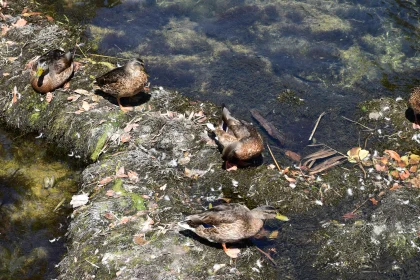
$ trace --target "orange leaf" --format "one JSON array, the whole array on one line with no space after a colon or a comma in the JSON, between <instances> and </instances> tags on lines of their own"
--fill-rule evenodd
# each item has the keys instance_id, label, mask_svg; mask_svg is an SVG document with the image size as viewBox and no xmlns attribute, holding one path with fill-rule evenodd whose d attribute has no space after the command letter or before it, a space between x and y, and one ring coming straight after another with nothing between
<instances>
[{"instance_id":1,"label":"orange leaf","mask_svg":"<svg viewBox=\"0 0 420 280\"><path fill-rule=\"evenodd\" d=\"M403 180L407 179L410 175L410 174L408 170L405 170L399 174L400 178Z\"/></svg>"},{"instance_id":2,"label":"orange leaf","mask_svg":"<svg viewBox=\"0 0 420 280\"><path fill-rule=\"evenodd\" d=\"M299 154L289 150L288 149L285 153L285 155L291 159L292 160L296 162L299 162L301 160L301 156Z\"/></svg>"},{"instance_id":3,"label":"orange leaf","mask_svg":"<svg viewBox=\"0 0 420 280\"><path fill-rule=\"evenodd\" d=\"M390 157L398 162L401 161L401 156L400 158L399 154L392 150L385 150L384 153L386 153L390 155Z\"/></svg>"},{"instance_id":4,"label":"orange leaf","mask_svg":"<svg viewBox=\"0 0 420 280\"><path fill-rule=\"evenodd\" d=\"M78 100L80 97L80 95L78 94L74 94L70 96L66 99L69 101L73 101L73 102Z\"/></svg>"},{"instance_id":5,"label":"orange leaf","mask_svg":"<svg viewBox=\"0 0 420 280\"><path fill-rule=\"evenodd\" d=\"M134 243L138 245L144 245L148 243L149 242L145 240L142 234L137 234L139 235L134 235L133 240Z\"/></svg>"},{"instance_id":6,"label":"orange leaf","mask_svg":"<svg viewBox=\"0 0 420 280\"><path fill-rule=\"evenodd\" d=\"M413 173L417 171L418 167L417 165L413 165L415 166L411 166L409 171Z\"/></svg>"},{"instance_id":7,"label":"orange leaf","mask_svg":"<svg viewBox=\"0 0 420 280\"><path fill-rule=\"evenodd\" d=\"M1 35L4 36L5 36L10 28L6 25L2 25L1 30L2 28Z\"/></svg>"},{"instance_id":8,"label":"orange leaf","mask_svg":"<svg viewBox=\"0 0 420 280\"><path fill-rule=\"evenodd\" d=\"M115 195L115 191L112 190L108 190L105 195L109 197L111 197Z\"/></svg>"},{"instance_id":9,"label":"orange leaf","mask_svg":"<svg viewBox=\"0 0 420 280\"><path fill-rule=\"evenodd\" d=\"M125 143L130 141L131 137L128 133L123 133L120 137L121 142Z\"/></svg>"},{"instance_id":10,"label":"orange leaf","mask_svg":"<svg viewBox=\"0 0 420 280\"><path fill-rule=\"evenodd\" d=\"M104 214L104 217L109 220L111 220L115 219L115 217L112 213L108 212Z\"/></svg>"},{"instance_id":11,"label":"orange leaf","mask_svg":"<svg viewBox=\"0 0 420 280\"><path fill-rule=\"evenodd\" d=\"M130 221L130 217L122 217L119 224L124 224Z\"/></svg>"},{"instance_id":12,"label":"orange leaf","mask_svg":"<svg viewBox=\"0 0 420 280\"><path fill-rule=\"evenodd\" d=\"M51 22L54 21L53 17L49 16L50 15L46 15L44 16L48 19L47 20Z\"/></svg>"},{"instance_id":13,"label":"orange leaf","mask_svg":"<svg viewBox=\"0 0 420 280\"><path fill-rule=\"evenodd\" d=\"M396 179L399 179L399 172L396 170L394 170L390 172L390 175Z\"/></svg>"},{"instance_id":14,"label":"orange leaf","mask_svg":"<svg viewBox=\"0 0 420 280\"><path fill-rule=\"evenodd\" d=\"M370 198L372 199L368 199L372 202L373 205L377 205L378 203L378 201L374 198Z\"/></svg>"},{"instance_id":15,"label":"orange leaf","mask_svg":"<svg viewBox=\"0 0 420 280\"><path fill-rule=\"evenodd\" d=\"M137 182L138 182L139 178L138 179L138 174L135 172L130 170L127 174L130 181Z\"/></svg>"},{"instance_id":16,"label":"orange leaf","mask_svg":"<svg viewBox=\"0 0 420 280\"><path fill-rule=\"evenodd\" d=\"M39 12L22 12L22 13L21 15L25 17L27 17L36 15L40 15L43 13Z\"/></svg>"},{"instance_id":17,"label":"orange leaf","mask_svg":"<svg viewBox=\"0 0 420 280\"><path fill-rule=\"evenodd\" d=\"M402 185L401 187L398 183L394 183L392 187L391 186L390 191L394 191L402 187Z\"/></svg>"},{"instance_id":18,"label":"orange leaf","mask_svg":"<svg viewBox=\"0 0 420 280\"><path fill-rule=\"evenodd\" d=\"M18 91L17 93L17 88L18 87L14 86L13 93L12 104L13 104L17 102L17 97Z\"/></svg>"},{"instance_id":19,"label":"orange leaf","mask_svg":"<svg viewBox=\"0 0 420 280\"><path fill-rule=\"evenodd\" d=\"M380 172L382 171L386 171L388 170L387 166L383 166L380 164L376 164L375 167L376 170Z\"/></svg>"},{"instance_id":20,"label":"orange leaf","mask_svg":"<svg viewBox=\"0 0 420 280\"><path fill-rule=\"evenodd\" d=\"M100 185L105 185L112 181L113 178L111 177L107 177L105 178L104 178L101 180L99 182Z\"/></svg>"},{"instance_id":21,"label":"orange leaf","mask_svg":"<svg viewBox=\"0 0 420 280\"><path fill-rule=\"evenodd\" d=\"M351 219L356 218L356 216L354 212L349 212L345 214L342 216L342 218L347 219Z\"/></svg>"},{"instance_id":22,"label":"orange leaf","mask_svg":"<svg viewBox=\"0 0 420 280\"><path fill-rule=\"evenodd\" d=\"M26 25L27 23L28 22L24 19L22 18L18 20L17 19L16 23L12 24L12 26L17 27L21 27Z\"/></svg>"}]
</instances>

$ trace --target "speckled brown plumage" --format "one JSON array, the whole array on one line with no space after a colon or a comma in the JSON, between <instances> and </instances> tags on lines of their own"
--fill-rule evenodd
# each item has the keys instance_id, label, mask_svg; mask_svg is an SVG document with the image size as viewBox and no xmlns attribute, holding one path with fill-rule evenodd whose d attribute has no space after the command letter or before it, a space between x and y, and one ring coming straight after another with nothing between
<instances>
[{"instance_id":1,"label":"speckled brown plumage","mask_svg":"<svg viewBox=\"0 0 420 280\"><path fill-rule=\"evenodd\" d=\"M36 61L32 65L30 72L30 82L32 86L37 92L44 93L50 92L63 85L70 78L74 71L73 58L74 53L70 51L66 53L63 51L56 49L48 52L43 55Z\"/></svg>"},{"instance_id":2,"label":"speckled brown plumage","mask_svg":"<svg viewBox=\"0 0 420 280\"><path fill-rule=\"evenodd\" d=\"M223 130L223 127L218 127L215 131L218 141L223 146L222 157L225 160L234 162L238 160L241 161L247 161L256 157L260 156L264 148L262 138L253 125L242 120L238 120L231 115L228 109L225 106L222 111L222 117L223 121L227 126L227 131Z\"/></svg>"},{"instance_id":3,"label":"speckled brown plumage","mask_svg":"<svg viewBox=\"0 0 420 280\"><path fill-rule=\"evenodd\" d=\"M409 100L409 104L410 106L413 110L415 114L420 114L420 87L415 87L417 88L414 88L410 96Z\"/></svg>"},{"instance_id":4,"label":"speckled brown plumage","mask_svg":"<svg viewBox=\"0 0 420 280\"><path fill-rule=\"evenodd\" d=\"M230 204L223 204L212 208L202 213L186 217L185 221L178 223L182 227L193 231L198 235L212 242L219 243L233 243L256 235L260 230L262 228L264 219L272 219L276 217L276 209L270 206L263 206L250 210L245 206L235 203Z\"/></svg>"},{"instance_id":5,"label":"speckled brown plumage","mask_svg":"<svg viewBox=\"0 0 420 280\"><path fill-rule=\"evenodd\" d=\"M125 111L127 110L122 106L120 102L120 98L125 97L130 97L135 95L139 93L144 90L147 84L148 80L147 74L145 71L144 64L143 60L133 59L128 61L124 66L116 68L105 74L101 76L96 78L96 84L100 87L102 91L112 96L116 97L119 105L122 110Z\"/></svg>"}]
</instances>

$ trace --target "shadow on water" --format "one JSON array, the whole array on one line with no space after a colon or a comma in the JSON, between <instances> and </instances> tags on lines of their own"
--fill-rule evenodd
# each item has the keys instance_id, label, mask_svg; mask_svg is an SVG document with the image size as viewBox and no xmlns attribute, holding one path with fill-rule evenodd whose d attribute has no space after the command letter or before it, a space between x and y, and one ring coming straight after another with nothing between
<instances>
[{"instance_id":1,"label":"shadow on water","mask_svg":"<svg viewBox=\"0 0 420 280\"><path fill-rule=\"evenodd\" d=\"M72 192L77 191L77 183L78 177L77 172L68 165L55 159L54 150L41 140L35 139L35 135L16 136L0 129L0 163L2 167L0 175L0 279L51 279L57 276L54 266L59 262L66 251L64 234L66 234L68 209L59 207L54 211L57 205L65 198L68 204ZM49 185L45 182L54 177L54 183Z\"/></svg>"},{"instance_id":2,"label":"shadow on water","mask_svg":"<svg viewBox=\"0 0 420 280\"><path fill-rule=\"evenodd\" d=\"M71 20L88 23L85 39L91 52L122 58L141 56L145 60L151 84L177 89L192 99L212 101L217 104L227 104L235 116L253 122L249 109L256 109L286 135L286 148L304 154L315 151L305 147L317 117L324 111L328 113L322 120L315 135L316 140L343 152L359 144L359 130L355 125L345 120L341 116L353 119L359 102L383 96L406 98L412 87L420 83L419 6L416 2L388 0L382 1L244 1L240 0L220 1L133 1L40 1L57 19L63 19L63 13ZM321 229L324 220L340 220L343 214L341 209L346 209L355 201L345 201L335 207L323 207L319 211L292 218L291 222L282 226L276 248L278 263L284 262L287 271L278 270L278 278L291 274L300 279L332 279L335 275L326 275L324 271L313 268L314 256L307 253L318 250L303 249L318 245L312 233ZM410 277L419 271L418 262L409 260L393 275L380 273L382 266L392 267L392 259L382 255L379 262L372 264L374 269L347 275L348 279L390 279ZM272 145L281 163L288 160L274 147L276 143L261 129L265 140ZM287 259L292 259L300 265L290 269ZM266 162L269 157L266 151Z\"/></svg>"}]
</instances>

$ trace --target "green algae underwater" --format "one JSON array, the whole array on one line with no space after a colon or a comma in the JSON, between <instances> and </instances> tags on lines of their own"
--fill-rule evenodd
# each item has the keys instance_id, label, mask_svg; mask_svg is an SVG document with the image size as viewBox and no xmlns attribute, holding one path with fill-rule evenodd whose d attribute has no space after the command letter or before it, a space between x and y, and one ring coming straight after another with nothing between
<instances>
[{"instance_id":1,"label":"green algae underwater","mask_svg":"<svg viewBox=\"0 0 420 280\"><path fill-rule=\"evenodd\" d=\"M58 275L54 266L61 260L66 250L65 244L66 240L65 235L67 228L67 217L71 210L62 206L68 204L73 193L77 191L79 173L75 167L63 161L58 159L58 155L54 153L55 148L50 146L35 135L18 135L0 129L0 163L2 167L0 173L0 279L52 279ZM61 153L60 158L66 158Z\"/></svg>"}]
</instances>

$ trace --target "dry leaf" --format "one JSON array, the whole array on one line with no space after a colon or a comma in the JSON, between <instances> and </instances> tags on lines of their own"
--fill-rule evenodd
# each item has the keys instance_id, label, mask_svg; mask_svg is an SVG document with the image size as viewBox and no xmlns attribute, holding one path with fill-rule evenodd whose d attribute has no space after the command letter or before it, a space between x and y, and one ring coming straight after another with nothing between
<instances>
[{"instance_id":1,"label":"dry leaf","mask_svg":"<svg viewBox=\"0 0 420 280\"><path fill-rule=\"evenodd\" d=\"M130 217L122 217L119 223L120 224L125 224L131 220Z\"/></svg>"},{"instance_id":2,"label":"dry leaf","mask_svg":"<svg viewBox=\"0 0 420 280\"><path fill-rule=\"evenodd\" d=\"M148 243L149 242L145 240L142 234L136 234L138 235L134 235L133 240L134 243L138 245L144 245Z\"/></svg>"},{"instance_id":3,"label":"dry leaf","mask_svg":"<svg viewBox=\"0 0 420 280\"><path fill-rule=\"evenodd\" d=\"M299 162L301 160L301 156L299 154L289 150L288 149L285 153L285 155L291 159L292 160L296 162Z\"/></svg>"},{"instance_id":4,"label":"dry leaf","mask_svg":"<svg viewBox=\"0 0 420 280\"><path fill-rule=\"evenodd\" d=\"M401 161L401 156L400 158L399 154L392 150L385 150L384 153L386 153L390 155L390 157L398 162Z\"/></svg>"},{"instance_id":5,"label":"dry leaf","mask_svg":"<svg viewBox=\"0 0 420 280\"><path fill-rule=\"evenodd\" d=\"M107 190L106 194L105 195L109 197L112 197L116 194L115 191L111 190Z\"/></svg>"},{"instance_id":6,"label":"dry leaf","mask_svg":"<svg viewBox=\"0 0 420 280\"><path fill-rule=\"evenodd\" d=\"M75 92L82 95L89 95L89 92L87 90L81 89L77 89L73 91Z\"/></svg>"},{"instance_id":7,"label":"dry leaf","mask_svg":"<svg viewBox=\"0 0 420 280\"><path fill-rule=\"evenodd\" d=\"M9 30L10 28L6 25L2 25L1 30L2 28L1 35L4 36L5 36Z\"/></svg>"},{"instance_id":8,"label":"dry leaf","mask_svg":"<svg viewBox=\"0 0 420 280\"><path fill-rule=\"evenodd\" d=\"M399 172L396 170L394 170L390 172L390 174L393 178L398 179L399 179Z\"/></svg>"},{"instance_id":9,"label":"dry leaf","mask_svg":"<svg viewBox=\"0 0 420 280\"><path fill-rule=\"evenodd\" d=\"M39 12L23 12L26 10L23 10L21 15L25 17L27 17L36 15L40 15L43 13Z\"/></svg>"},{"instance_id":10,"label":"dry leaf","mask_svg":"<svg viewBox=\"0 0 420 280\"><path fill-rule=\"evenodd\" d=\"M83 102L82 107L84 111L88 111L90 108L90 106L88 102L84 101Z\"/></svg>"},{"instance_id":11,"label":"dry leaf","mask_svg":"<svg viewBox=\"0 0 420 280\"><path fill-rule=\"evenodd\" d=\"M16 23L12 24L12 26L17 27L21 27L26 25L27 23L28 22L24 19L22 18L18 20L17 19Z\"/></svg>"},{"instance_id":12,"label":"dry leaf","mask_svg":"<svg viewBox=\"0 0 420 280\"><path fill-rule=\"evenodd\" d=\"M418 167L417 165L414 165L410 167L409 171L413 173L415 173L417 171Z\"/></svg>"},{"instance_id":13,"label":"dry leaf","mask_svg":"<svg viewBox=\"0 0 420 280\"><path fill-rule=\"evenodd\" d=\"M138 182L139 181L138 174L135 172L130 170L127 174L130 181L134 182Z\"/></svg>"},{"instance_id":14,"label":"dry leaf","mask_svg":"<svg viewBox=\"0 0 420 280\"><path fill-rule=\"evenodd\" d=\"M128 123L124 129L124 132L129 132L133 129L139 126L139 124L133 123L129 123L129 125Z\"/></svg>"},{"instance_id":15,"label":"dry leaf","mask_svg":"<svg viewBox=\"0 0 420 280\"><path fill-rule=\"evenodd\" d=\"M276 231L271 232L269 236L267 237L270 239L276 239L278 237L279 231L278 230L274 230Z\"/></svg>"},{"instance_id":16,"label":"dry leaf","mask_svg":"<svg viewBox=\"0 0 420 280\"><path fill-rule=\"evenodd\" d=\"M100 185L105 185L112 181L113 178L111 177L106 177L101 180L99 182Z\"/></svg>"},{"instance_id":17,"label":"dry leaf","mask_svg":"<svg viewBox=\"0 0 420 280\"><path fill-rule=\"evenodd\" d=\"M120 137L121 142L125 143L130 141L131 137L128 133L123 133Z\"/></svg>"},{"instance_id":18,"label":"dry leaf","mask_svg":"<svg viewBox=\"0 0 420 280\"><path fill-rule=\"evenodd\" d=\"M109 220L111 220L115 219L115 217L112 213L108 212L104 214L104 217Z\"/></svg>"},{"instance_id":19,"label":"dry leaf","mask_svg":"<svg viewBox=\"0 0 420 280\"><path fill-rule=\"evenodd\" d=\"M399 177L403 180L407 179L410 175L410 172L407 170L405 170L399 174Z\"/></svg>"},{"instance_id":20,"label":"dry leaf","mask_svg":"<svg viewBox=\"0 0 420 280\"><path fill-rule=\"evenodd\" d=\"M389 170L388 169L388 167L386 166L384 166L380 164L376 164L375 167L376 170L380 172L385 171Z\"/></svg>"},{"instance_id":21,"label":"dry leaf","mask_svg":"<svg viewBox=\"0 0 420 280\"><path fill-rule=\"evenodd\" d=\"M388 190L393 191L394 191L402 187L402 185L401 187L398 183L394 183L392 187Z\"/></svg>"},{"instance_id":22,"label":"dry leaf","mask_svg":"<svg viewBox=\"0 0 420 280\"><path fill-rule=\"evenodd\" d=\"M53 17L49 16L50 15L46 15L44 16L48 19L47 20L51 22L54 21Z\"/></svg>"},{"instance_id":23,"label":"dry leaf","mask_svg":"<svg viewBox=\"0 0 420 280\"><path fill-rule=\"evenodd\" d=\"M17 93L17 88L18 87L14 86L12 94L13 94L12 103L13 104L17 102L17 97L18 91Z\"/></svg>"},{"instance_id":24,"label":"dry leaf","mask_svg":"<svg viewBox=\"0 0 420 280\"><path fill-rule=\"evenodd\" d=\"M84 205L88 202L89 198L87 194L83 194L79 195L73 195L70 204L74 208Z\"/></svg>"},{"instance_id":25,"label":"dry leaf","mask_svg":"<svg viewBox=\"0 0 420 280\"><path fill-rule=\"evenodd\" d=\"M7 60L10 62L14 62L18 57L7 57Z\"/></svg>"},{"instance_id":26,"label":"dry leaf","mask_svg":"<svg viewBox=\"0 0 420 280\"><path fill-rule=\"evenodd\" d=\"M119 178L125 178L129 176L125 174L125 169L124 167L120 167L116 173L116 177Z\"/></svg>"},{"instance_id":27,"label":"dry leaf","mask_svg":"<svg viewBox=\"0 0 420 280\"><path fill-rule=\"evenodd\" d=\"M48 92L46 95L46 99L47 103L50 103L52 101L53 97L53 93L52 92Z\"/></svg>"},{"instance_id":28,"label":"dry leaf","mask_svg":"<svg viewBox=\"0 0 420 280\"><path fill-rule=\"evenodd\" d=\"M69 101L73 101L71 102L77 101L80 97L82 95L76 94L74 94L70 96L66 99Z\"/></svg>"},{"instance_id":29,"label":"dry leaf","mask_svg":"<svg viewBox=\"0 0 420 280\"><path fill-rule=\"evenodd\" d=\"M289 182L294 183L296 182L296 179L289 177L285 174L284 175L285 179Z\"/></svg>"},{"instance_id":30,"label":"dry leaf","mask_svg":"<svg viewBox=\"0 0 420 280\"><path fill-rule=\"evenodd\" d=\"M370 198L369 200L371 201L373 205L377 205L378 203L378 201L374 198Z\"/></svg>"},{"instance_id":31,"label":"dry leaf","mask_svg":"<svg viewBox=\"0 0 420 280\"><path fill-rule=\"evenodd\" d=\"M342 216L342 218L347 219L351 219L356 218L356 216L354 212L349 212L345 214Z\"/></svg>"}]
</instances>

